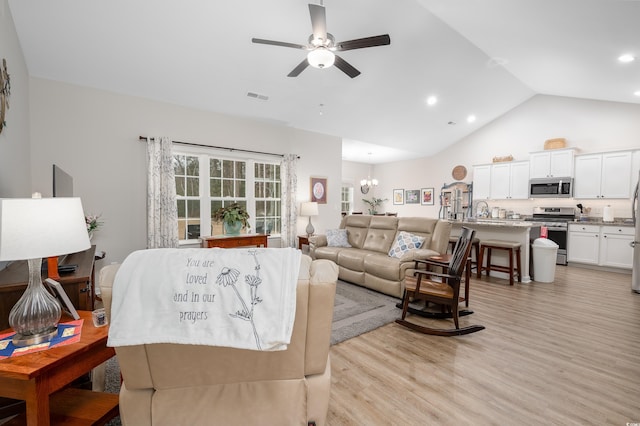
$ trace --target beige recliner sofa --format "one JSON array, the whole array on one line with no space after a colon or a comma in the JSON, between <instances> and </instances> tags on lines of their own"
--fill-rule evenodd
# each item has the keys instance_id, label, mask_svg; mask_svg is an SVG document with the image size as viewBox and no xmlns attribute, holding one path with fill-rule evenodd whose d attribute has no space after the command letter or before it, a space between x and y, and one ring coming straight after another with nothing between
<instances>
[{"instance_id":1,"label":"beige recliner sofa","mask_svg":"<svg viewBox=\"0 0 640 426\"><path fill-rule=\"evenodd\" d=\"M448 247L451 225L448 221L423 217L395 217L360 215L344 216L339 229L346 229L349 244L353 247L329 247L326 235L319 235L309 238L311 256L315 259L326 259L334 261L339 267L339 278L398 298L402 297L404 291L403 280L406 273L414 268L414 260L426 258L433 255L445 253ZM388 254L398 235L402 231L426 238L421 248L407 251L401 258L390 257Z\"/></svg>"},{"instance_id":2,"label":"beige recliner sofa","mask_svg":"<svg viewBox=\"0 0 640 426\"><path fill-rule=\"evenodd\" d=\"M306 425L310 422L325 425L330 393L330 373L329 350L336 281L338 272L335 264L326 260L313 261L303 254L298 279L296 314L290 346L284 351L262 352L221 347L169 344L153 344L115 348L123 379L120 392L120 415L123 424L136 426L155 425ZM112 283L120 265L110 265L101 269L99 279L102 298L109 318L111 314Z\"/></svg>"}]
</instances>

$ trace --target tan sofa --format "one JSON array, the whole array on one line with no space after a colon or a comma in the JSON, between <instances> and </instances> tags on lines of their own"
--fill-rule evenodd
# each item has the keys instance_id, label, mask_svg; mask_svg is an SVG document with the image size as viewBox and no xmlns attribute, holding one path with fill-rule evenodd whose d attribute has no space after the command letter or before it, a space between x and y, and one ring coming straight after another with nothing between
<instances>
[{"instance_id":1,"label":"tan sofa","mask_svg":"<svg viewBox=\"0 0 640 426\"><path fill-rule=\"evenodd\" d=\"M329 350L337 271L336 265L326 260L312 261L309 256L302 256L298 281L296 314L291 343L285 351L262 352L219 347L170 344L153 344L115 348L123 379L120 394L120 416L123 424L136 426L153 425L306 425L313 420L318 425L325 425L330 393L330 373ZM119 265L110 265L101 269L99 279L102 296L109 319L111 315L112 284Z\"/></svg>"},{"instance_id":2,"label":"tan sofa","mask_svg":"<svg viewBox=\"0 0 640 426\"><path fill-rule=\"evenodd\" d=\"M403 292L402 281L407 271L413 268L415 259L423 259L429 256L446 252L451 229L451 223L437 219L421 217L394 217L359 215L344 216L340 225L340 229L346 229L349 243L352 247L329 247L326 235L318 235L310 238L310 255L315 259L326 259L334 261L339 267L339 278L395 297L402 297ZM408 251L399 258L390 257L388 254L400 230L426 238L421 248Z\"/></svg>"}]
</instances>

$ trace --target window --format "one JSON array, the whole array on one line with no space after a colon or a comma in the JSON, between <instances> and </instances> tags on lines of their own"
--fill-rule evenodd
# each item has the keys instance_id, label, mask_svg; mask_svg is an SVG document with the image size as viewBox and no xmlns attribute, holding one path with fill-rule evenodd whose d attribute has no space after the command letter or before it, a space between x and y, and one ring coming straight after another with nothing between
<instances>
[{"instance_id":1,"label":"window","mask_svg":"<svg viewBox=\"0 0 640 426\"><path fill-rule=\"evenodd\" d=\"M281 225L281 197L280 166L275 164L259 163L255 163L254 168L254 184L255 188L254 192L255 202L255 226L256 232L269 234L276 233L280 233Z\"/></svg>"},{"instance_id":2,"label":"window","mask_svg":"<svg viewBox=\"0 0 640 426\"><path fill-rule=\"evenodd\" d=\"M211 213L222 207L235 203L247 208L246 181L246 161L230 160L215 158L209 158L209 187L208 191L210 199ZM212 222L212 230L211 235L219 234L223 234L223 224Z\"/></svg>"},{"instance_id":3,"label":"window","mask_svg":"<svg viewBox=\"0 0 640 426\"><path fill-rule=\"evenodd\" d=\"M199 185L200 187L199 161L198 157L194 156L180 155L174 155L174 170L176 186L178 221L178 235L181 240L196 239L200 236L200 210Z\"/></svg>"},{"instance_id":4,"label":"window","mask_svg":"<svg viewBox=\"0 0 640 426\"><path fill-rule=\"evenodd\" d=\"M259 160L228 158L206 154L176 153L174 157L174 167L178 212L178 226L179 238L183 243L201 236L224 234L222 223L213 222L211 216L218 208L234 203L245 206L250 216L250 224L253 232L273 234L279 234L281 229L281 194L280 165Z\"/></svg>"},{"instance_id":5,"label":"window","mask_svg":"<svg viewBox=\"0 0 640 426\"><path fill-rule=\"evenodd\" d=\"M349 186L343 186L341 189L341 211L344 213L349 213L352 211L353 197L353 188Z\"/></svg>"}]
</instances>

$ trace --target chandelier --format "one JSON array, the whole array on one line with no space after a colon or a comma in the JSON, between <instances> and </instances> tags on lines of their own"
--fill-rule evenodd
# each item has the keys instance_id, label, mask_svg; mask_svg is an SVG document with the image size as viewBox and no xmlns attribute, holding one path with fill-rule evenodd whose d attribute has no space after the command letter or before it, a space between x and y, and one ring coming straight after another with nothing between
<instances>
[{"instance_id":1,"label":"chandelier","mask_svg":"<svg viewBox=\"0 0 640 426\"><path fill-rule=\"evenodd\" d=\"M378 180L376 179L371 179L368 175L367 179L362 179L360 182L361 187L361 191L363 194L367 194L371 188L378 185Z\"/></svg>"},{"instance_id":2,"label":"chandelier","mask_svg":"<svg viewBox=\"0 0 640 426\"><path fill-rule=\"evenodd\" d=\"M366 179L362 179L360 182L361 187L361 191L363 194L367 194L371 188L377 186L378 184L378 180L374 178L375 179L371 179L370 175L371 169L371 161L370 159L369 172L369 173ZM368 152L369 158L371 159L372 152Z\"/></svg>"}]
</instances>

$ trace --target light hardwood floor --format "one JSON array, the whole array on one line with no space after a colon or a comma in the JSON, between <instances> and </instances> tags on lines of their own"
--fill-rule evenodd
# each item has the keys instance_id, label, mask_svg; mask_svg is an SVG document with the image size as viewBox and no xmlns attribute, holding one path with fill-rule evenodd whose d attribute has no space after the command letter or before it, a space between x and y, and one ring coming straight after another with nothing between
<instances>
[{"instance_id":1,"label":"light hardwood floor","mask_svg":"<svg viewBox=\"0 0 640 426\"><path fill-rule=\"evenodd\" d=\"M567 266L557 266L555 282L508 285L506 280L492 279L471 280L470 306L474 314L461 318L461 325L480 324L487 328L471 335L456 337L429 336L412 331L394 323L336 345L331 348L332 384L328 425L614 425L623 426L629 422L640 422L640 295L630 291L631 276ZM448 322L439 321L436 326L449 326Z\"/></svg>"}]
</instances>

